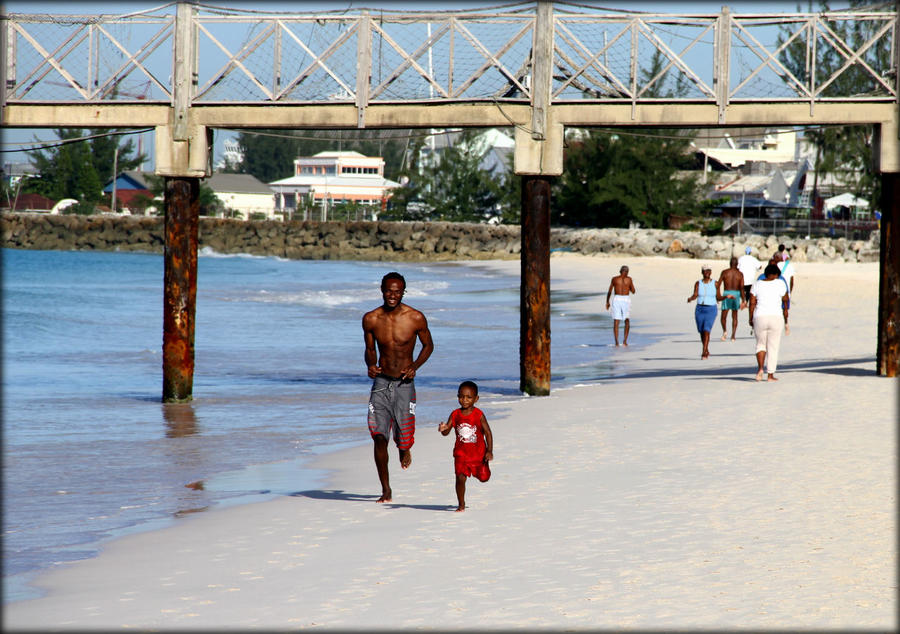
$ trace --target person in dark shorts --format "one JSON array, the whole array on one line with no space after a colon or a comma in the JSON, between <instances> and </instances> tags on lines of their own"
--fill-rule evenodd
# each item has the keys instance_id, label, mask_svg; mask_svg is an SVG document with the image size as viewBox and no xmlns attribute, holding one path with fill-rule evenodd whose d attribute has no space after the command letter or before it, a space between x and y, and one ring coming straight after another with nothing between
<instances>
[{"instance_id":1,"label":"person in dark shorts","mask_svg":"<svg viewBox=\"0 0 900 634\"><path fill-rule=\"evenodd\" d=\"M390 272L383 277L381 284L383 304L362 317L365 345L365 360L369 376L373 381L368 408L368 428L374 443L374 459L382 490L381 496L376 502L391 502L392 494L389 481L388 458L388 441L392 435L399 452L400 465L404 470L411 465L411 448L414 442L416 398L414 380L417 371L433 353L434 345L425 314L401 302L406 289L405 279L397 272ZM417 340L422 347L414 361L413 354Z\"/></svg>"},{"instance_id":2,"label":"person in dark shorts","mask_svg":"<svg viewBox=\"0 0 900 634\"><path fill-rule=\"evenodd\" d=\"M446 423L439 424L438 429L444 436L448 435L451 429L456 429L456 439L453 452L454 459L455 485L458 503L457 512L465 511L465 497L466 481L469 476L474 477L483 482L487 481L491 475L489 461L493 459L493 438L491 429L482 411L474 405L478 400L478 385L472 381L465 381L460 384L457 397L461 407L451 412Z\"/></svg>"}]
</instances>

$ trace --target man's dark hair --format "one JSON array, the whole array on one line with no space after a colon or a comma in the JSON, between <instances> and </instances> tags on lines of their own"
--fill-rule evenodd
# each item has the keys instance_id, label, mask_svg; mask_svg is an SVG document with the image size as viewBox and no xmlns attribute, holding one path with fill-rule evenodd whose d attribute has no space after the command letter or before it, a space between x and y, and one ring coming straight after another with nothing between
<instances>
[{"instance_id":1,"label":"man's dark hair","mask_svg":"<svg viewBox=\"0 0 900 634\"><path fill-rule=\"evenodd\" d=\"M386 287L387 282L392 279L399 280L403 285L405 291L406 285L405 278L401 274L397 272L392 271L384 275L382 279L381 286L381 290L384 291Z\"/></svg>"},{"instance_id":2,"label":"man's dark hair","mask_svg":"<svg viewBox=\"0 0 900 634\"><path fill-rule=\"evenodd\" d=\"M476 396L478 395L478 387L476 383L470 380L466 380L468 381L464 381L460 384L458 389L460 390L465 387L468 387L473 389Z\"/></svg>"},{"instance_id":3,"label":"man's dark hair","mask_svg":"<svg viewBox=\"0 0 900 634\"><path fill-rule=\"evenodd\" d=\"M779 244L778 247L778 251L780 252L784 252L786 247L785 246L784 244Z\"/></svg>"},{"instance_id":4,"label":"man's dark hair","mask_svg":"<svg viewBox=\"0 0 900 634\"><path fill-rule=\"evenodd\" d=\"M774 275L778 276L781 272L776 264L768 264L764 270L764 274L767 278L770 275Z\"/></svg>"}]
</instances>

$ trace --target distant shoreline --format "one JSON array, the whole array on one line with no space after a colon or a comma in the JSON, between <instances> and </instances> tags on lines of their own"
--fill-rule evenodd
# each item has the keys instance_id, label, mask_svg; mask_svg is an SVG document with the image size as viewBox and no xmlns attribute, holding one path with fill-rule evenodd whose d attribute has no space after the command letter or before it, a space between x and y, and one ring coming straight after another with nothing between
<instances>
[{"instance_id":1,"label":"distant shoreline","mask_svg":"<svg viewBox=\"0 0 900 634\"><path fill-rule=\"evenodd\" d=\"M384 261L428 261L518 259L521 245L520 227L516 225L492 225L475 223L358 221L346 222L293 221L253 221L200 217L199 248L208 247L222 254L242 253L298 259L318 259ZM707 236L694 232L666 229L577 229L560 227L551 229L550 250L601 256L658 256L693 259L727 259L733 255L742 255L747 246L759 258L768 257L782 242L792 249L792 257L798 262L873 262L879 260L878 231L865 240L848 240L844 238L800 239L777 235ZM38 250L87 250L162 253L164 248L164 218L139 216L85 216L24 213L3 213L2 217L3 247Z\"/></svg>"}]
</instances>

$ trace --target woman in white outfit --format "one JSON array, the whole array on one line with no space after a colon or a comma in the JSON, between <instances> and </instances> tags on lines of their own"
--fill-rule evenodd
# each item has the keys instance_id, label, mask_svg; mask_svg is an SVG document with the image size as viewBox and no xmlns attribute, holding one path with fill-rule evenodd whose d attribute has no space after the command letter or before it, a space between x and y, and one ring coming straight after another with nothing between
<instances>
[{"instance_id":1,"label":"woman in white outfit","mask_svg":"<svg viewBox=\"0 0 900 634\"><path fill-rule=\"evenodd\" d=\"M783 278L779 278L780 272L776 265L768 264L764 271L764 279L755 280L750 291L750 324L756 338L756 355L758 367L756 380L761 381L764 374L764 363L768 381L777 381L775 375L782 332L787 319L786 309L782 310L782 303L788 301L789 291Z\"/></svg>"}]
</instances>

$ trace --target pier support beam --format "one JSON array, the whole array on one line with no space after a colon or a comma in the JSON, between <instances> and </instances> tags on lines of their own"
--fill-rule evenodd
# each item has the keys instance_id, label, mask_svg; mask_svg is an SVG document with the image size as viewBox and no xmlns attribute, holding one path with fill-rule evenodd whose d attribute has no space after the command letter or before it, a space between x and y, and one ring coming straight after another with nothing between
<instances>
[{"instance_id":1,"label":"pier support beam","mask_svg":"<svg viewBox=\"0 0 900 634\"><path fill-rule=\"evenodd\" d=\"M878 342L876 364L878 375L888 377L900 377L900 173L881 173L881 202L882 216L880 228L880 269L878 325Z\"/></svg>"},{"instance_id":2,"label":"pier support beam","mask_svg":"<svg viewBox=\"0 0 900 634\"><path fill-rule=\"evenodd\" d=\"M164 315L163 322L163 383L162 398L164 402L176 402L191 401L192 395L194 364L194 334L197 284L197 268L199 213L199 177L165 177Z\"/></svg>"},{"instance_id":3,"label":"pier support beam","mask_svg":"<svg viewBox=\"0 0 900 634\"><path fill-rule=\"evenodd\" d=\"M550 391L550 185L550 177L542 175L525 175L522 180L521 262L520 339L520 390L531 395L548 395Z\"/></svg>"}]
</instances>

